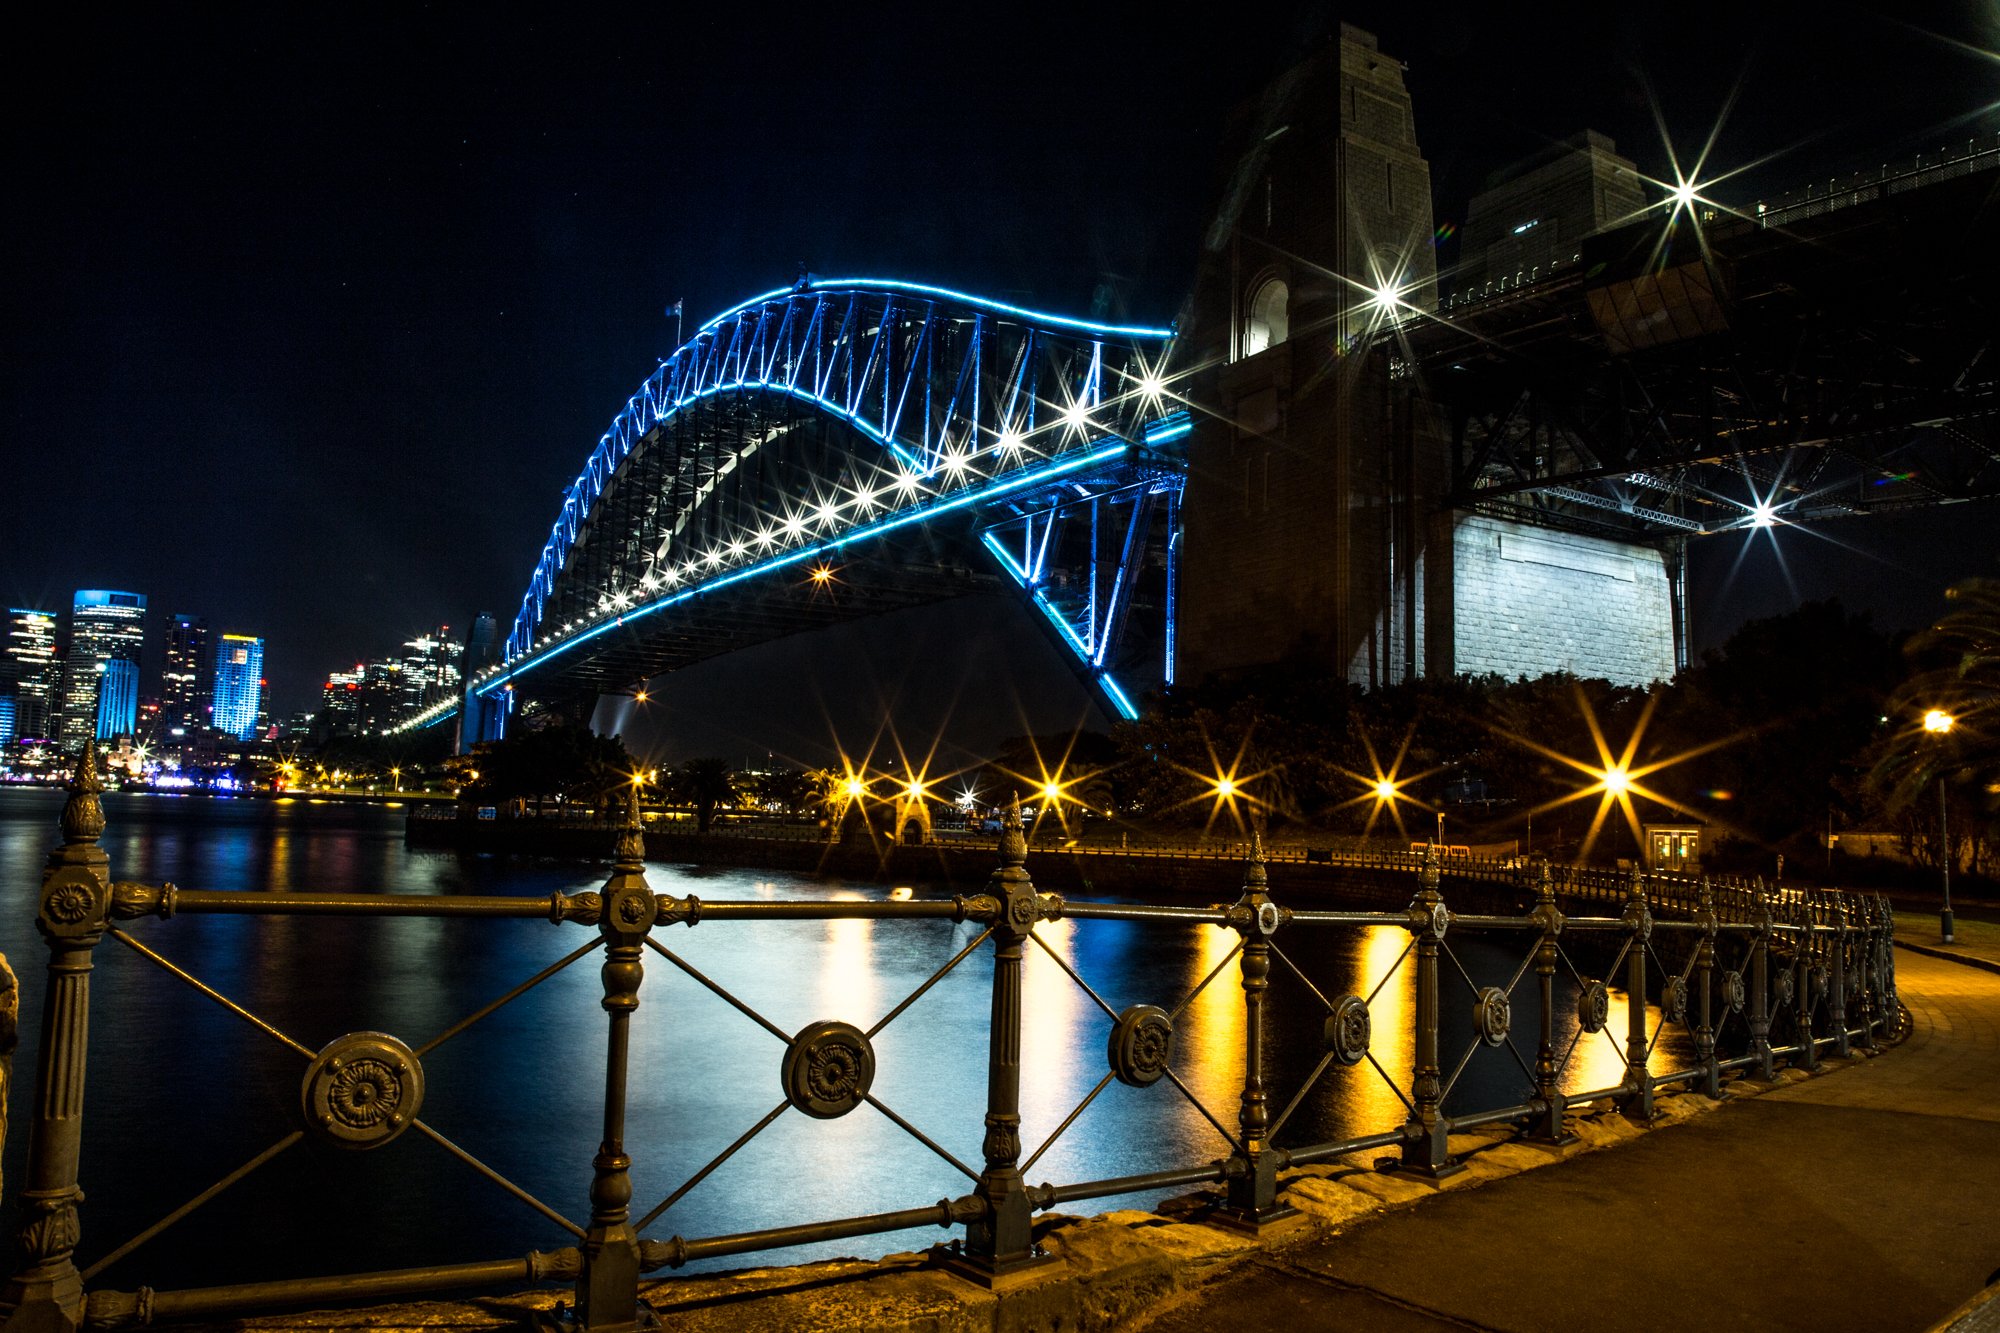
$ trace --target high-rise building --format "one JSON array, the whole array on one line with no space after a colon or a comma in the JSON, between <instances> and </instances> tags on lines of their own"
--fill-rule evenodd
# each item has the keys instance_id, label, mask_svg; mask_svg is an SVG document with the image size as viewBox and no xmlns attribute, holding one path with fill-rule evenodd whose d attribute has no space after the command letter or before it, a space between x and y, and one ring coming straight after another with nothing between
<instances>
[{"instance_id":1,"label":"high-rise building","mask_svg":"<svg viewBox=\"0 0 2000 1333\"><path fill-rule=\"evenodd\" d=\"M360 690L366 669L358 664L352 672L334 672L329 675L323 697L323 705L316 725L322 725L328 735L351 735L360 728Z\"/></svg>"},{"instance_id":2,"label":"high-rise building","mask_svg":"<svg viewBox=\"0 0 2000 1333\"><path fill-rule=\"evenodd\" d=\"M137 705L137 669L143 648L146 599L143 594L105 590L78 590L73 601L68 644L63 660L58 737L65 751L79 751L87 740L98 734L129 734L135 729ZM99 689L106 676L104 665L113 660L133 663L130 695L120 695L121 711L100 715ZM101 733L107 723L111 732ZM121 683L124 673L115 673Z\"/></svg>"},{"instance_id":3,"label":"high-rise building","mask_svg":"<svg viewBox=\"0 0 2000 1333\"><path fill-rule=\"evenodd\" d=\"M13 699L13 727L10 739L48 736L50 729L50 715L57 684L56 646L57 618L54 612L18 608L9 610L5 646L0 648L0 694Z\"/></svg>"},{"instance_id":4,"label":"high-rise building","mask_svg":"<svg viewBox=\"0 0 2000 1333\"><path fill-rule=\"evenodd\" d=\"M139 666L136 660L112 656L99 663L94 734L98 740L134 735L137 725L139 677Z\"/></svg>"},{"instance_id":5,"label":"high-rise building","mask_svg":"<svg viewBox=\"0 0 2000 1333\"><path fill-rule=\"evenodd\" d=\"M450 639L449 626L440 626L435 634L426 633L403 645L408 651L401 664L401 695L398 720L408 717L436 703L456 696L461 674L462 646Z\"/></svg>"},{"instance_id":6,"label":"high-rise building","mask_svg":"<svg viewBox=\"0 0 2000 1333\"><path fill-rule=\"evenodd\" d=\"M249 740L255 731L262 700L264 652L264 640L260 637L224 633L218 646L214 676L212 725L217 729L239 740Z\"/></svg>"},{"instance_id":7,"label":"high-rise building","mask_svg":"<svg viewBox=\"0 0 2000 1333\"><path fill-rule=\"evenodd\" d=\"M162 675L162 731L165 744L176 745L211 724L212 670L209 626L203 617L177 613L169 621Z\"/></svg>"},{"instance_id":8,"label":"high-rise building","mask_svg":"<svg viewBox=\"0 0 2000 1333\"><path fill-rule=\"evenodd\" d=\"M399 703L403 696L402 663L392 660L381 660L369 663L363 668L359 702L359 729L362 734L381 731L394 724L399 715Z\"/></svg>"}]
</instances>

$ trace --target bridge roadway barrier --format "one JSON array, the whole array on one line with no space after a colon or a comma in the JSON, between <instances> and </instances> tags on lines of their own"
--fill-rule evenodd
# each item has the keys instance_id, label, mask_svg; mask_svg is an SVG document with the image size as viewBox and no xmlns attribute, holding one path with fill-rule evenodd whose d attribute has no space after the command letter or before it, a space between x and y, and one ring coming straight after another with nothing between
<instances>
[{"instance_id":1,"label":"bridge roadway barrier","mask_svg":"<svg viewBox=\"0 0 2000 1333\"><path fill-rule=\"evenodd\" d=\"M651 1279L691 1263L938 1226L953 1238L918 1262L925 1281L965 1296L992 1328L1052 1305L1022 1326L1102 1327L1167 1293L1159 1262L1132 1260L1123 1293L1059 1283L1085 1233L1057 1223L1058 1207L1143 1193L1187 1193L1176 1222L1100 1221L1096 1234L1115 1252L1159 1246L1123 1233L1153 1229L1197 1266L1245 1253L1358 1190L1376 1199L1417 1195L1489 1172L1505 1130L1510 1154L1559 1153L1723 1098L1750 1076L1762 1084L1877 1048L1905 1027L1886 901L1843 892L1776 892L1626 876L1621 897L1600 876L1540 865L1513 869L1533 905L1521 913L1453 910L1435 848L1421 861L1408 905L1387 911L1297 907L1273 897L1268 866L1254 846L1235 901L1217 906L1069 901L1033 882L1019 817L1007 818L994 866L980 892L922 899L707 901L652 891L635 794L602 890L534 898L202 890L115 880L97 841L104 827L94 756L85 756L39 893L38 927L49 944L19 1242L25 1262L0 1294L9 1331L110 1328L527 1284L562 1328L636 1329L695 1289L688 1278ZM80 1167L92 960L104 941L121 944L292 1049L303 1062L297 1127L145 1231L107 1244L89 1238ZM107 1286L95 1280L108 1269L137 1274L146 1243L299 1142L377 1151L409 1131L430 1139L550 1224L551 1248L474 1262L422 1264L423 1255L383 1253L381 1268L330 1277L269 1275L221 1287ZM312 1051L170 959L175 916L469 918L485 929L580 927L578 948L415 1048L389 1033L354 1030ZM579 1222L447 1141L422 1118L428 1054L577 961L602 951L602 998L577 1023L602 1023L604 1098L589 1181L578 1180ZM628 1058L646 965L679 968L781 1042L783 1103L674 1191L635 1219L631 1161L667 1145L626 1141ZM907 1134L913 1161L931 1154L968 1178L968 1192L881 1211L714 1235L657 1235L654 1223L785 1111L831 1120L866 1106ZM833 1016L787 1033L671 950L661 926L754 932L761 922L835 920L973 922L971 941L886 1013ZM875 1038L970 956L985 949L993 961L981 1149L972 1168L884 1103L874 1090ZM1023 1038L1023 959L1032 948L1045 953L1112 1022L1099 1082L1058 1125L1022 1125L1021 1073L1038 1054ZM1216 1157L1162 1142L1158 1169L1112 1178L1034 1184L1033 1168L1112 1082L1186 1100L1215 1131ZM1236 942L1189 993L1115 1011L1037 928L1052 922L1116 923L1131 936L1221 926ZM1183 1077L1176 1032L1209 986L1240 992L1241 1087L1234 1108L1207 1106ZM1332 1142L1285 1130L1328 1076L1383 1082L1401 1109L1396 1120ZM1409 936L1367 992L1326 996L1292 960L1346 932L1387 930ZM1284 1088L1267 1079L1273 996L1305 1007L1319 1035L1311 1074ZM1469 1063L1482 1054L1518 1065L1520 1101L1447 1113L1447 1101ZM1574 1092L1567 1081L1580 1039L1613 1029L1612 987L1625 991L1618 1081ZM1506 986L1477 986L1460 955L1466 933L1501 945L1519 962ZM1370 1004L1392 977L1415 998L1391 1046L1379 1043ZM1668 1030L1689 1054L1681 1067L1654 1073L1649 1059ZM1570 915L1558 904L1558 880L1581 895L1609 894L1598 908ZM1576 944L1616 942L1602 971L1577 967ZM1559 999L1578 1027L1566 1042L1555 1026ZM1535 1032L1513 1031L1515 1005L1536 1015Z\"/></svg>"}]
</instances>

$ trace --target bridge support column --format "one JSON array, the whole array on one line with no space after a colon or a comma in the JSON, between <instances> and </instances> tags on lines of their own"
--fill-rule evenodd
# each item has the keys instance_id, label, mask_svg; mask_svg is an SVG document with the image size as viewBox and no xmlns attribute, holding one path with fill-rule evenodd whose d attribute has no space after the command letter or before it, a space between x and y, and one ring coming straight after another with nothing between
<instances>
[{"instance_id":1,"label":"bridge support column","mask_svg":"<svg viewBox=\"0 0 2000 1333\"><path fill-rule=\"evenodd\" d=\"M1017 801L1005 816L1000 841L1000 865L990 878L987 891L995 903L993 930L995 945L989 1036L988 1098L983 1145L985 1164L973 1194L983 1204L983 1215L969 1223L964 1255L949 1266L960 1275L989 1288L1050 1260L1038 1251L1032 1236L1033 1207L1020 1171L1020 1087L1022 1016L1022 972L1025 943L1044 910L1025 867L1026 844Z\"/></svg>"},{"instance_id":2,"label":"bridge support column","mask_svg":"<svg viewBox=\"0 0 2000 1333\"><path fill-rule=\"evenodd\" d=\"M1527 1140L1553 1146L1563 1146L1576 1142L1578 1137L1566 1129L1566 1097L1562 1091L1555 1045L1553 1004L1554 978L1558 956L1558 940L1564 920L1555 898L1549 866L1544 858L1537 863L1536 907L1533 914L1541 929L1534 965L1537 976L1540 1007L1539 1037L1535 1071L1536 1098L1543 1106L1524 1135Z\"/></svg>"},{"instance_id":3,"label":"bridge support column","mask_svg":"<svg viewBox=\"0 0 2000 1333\"><path fill-rule=\"evenodd\" d=\"M0 1295L7 1333L73 1333L83 1325L85 1310L83 1279L73 1260L80 1237L78 1208L84 1197L78 1183L83 1118L91 975L94 950L110 920L108 857L95 843L104 828L95 744L87 741L60 820L65 844L51 853L44 877L37 927L50 947L28 1150L17 1243L23 1265Z\"/></svg>"},{"instance_id":4,"label":"bridge support column","mask_svg":"<svg viewBox=\"0 0 2000 1333\"><path fill-rule=\"evenodd\" d=\"M1652 920L1647 903L1643 871L1634 866L1624 916L1625 926L1630 936L1626 957L1627 977L1626 982L1628 1017L1626 1044L1626 1080L1628 1090L1621 1099L1620 1110L1630 1118L1647 1123L1655 1117L1654 1089L1648 1066L1649 1051L1647 1005L1649 968L1647 964Z\"/></svg>"},{"instance_id":5,"label":"bridge support column","mask_svg":"<svg viewBox=\"0 0 2000 1333\"><path fill-rule=\"evenodd\" d=\"M1297 1209L1277 1202L1276 1173L1280 1159L1268 1143L1270 1115L1262 1065L1264 1018L1272 949L1270 938L1281 922L1281 911L1268 895L1268 877L1259 835L1253 834L1253 845L1240 900L1231 913L1232 923L1242 937L1240 975L1245 1007L1245 1070L1239 1113L1242 1173L1231 1177L1225 1205L1214 1214L1214 1221L1253 1232L1265 1225L1295 1215Z\"/></svg>"},{"instance_id":6,"label":"bridge support column","mask_svg":"<svg viewBox=\"0 0 2000 1333\"><path fill-rule=\"evenodd\" d=\"M1439 891L1439 848L1431 843L1421 873L1421 889L1408 910L1409 928L1416 937L1416 1020L1411 1119L1406 1123L1400 1168L1439 1180L1466 1169L1449 1155L1449 1124L1442 1112L1442 1082L1438 1051L1440 1013L1438 957L1450 916Z\"/></svg>"},{"instance_id":7,"label":"bridge support column","mask_svg":"<svg viewBox=\"0 0 2000 1333\"><path fill-rule=\"evenodd\" d=\"M593 1215L582 1246L582 1270L576 1286L578 1328L589 1333L632 1333L641 1326L637 1291L641 1265L638 1235L630 1223L631 1160L622 1143L626 1110L630 1020L639 1003L644 943L658 910L643 873L644 846L636 791L633 787L629 800L627 823L619 838L614 869L602 892L600 930L606 941L606 959L601 970L604 997L601 1003L609 1017L602 1142L593 1163L594 1177L589 1191Z\"/></svg>"}]
</instances>

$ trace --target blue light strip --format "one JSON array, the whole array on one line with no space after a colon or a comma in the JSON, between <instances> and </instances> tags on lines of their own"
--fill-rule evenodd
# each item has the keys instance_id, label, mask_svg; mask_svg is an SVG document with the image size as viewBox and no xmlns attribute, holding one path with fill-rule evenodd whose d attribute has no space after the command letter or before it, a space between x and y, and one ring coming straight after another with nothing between
<instances>
[{"instance_id":1,"label":"blue light strip","mask_svg":"<svg viewBox=\"0 0 2000 1333\"><path fill-rule=\"evenodd\" d=\"M482 698L577 646L631 621L752 577L778 570L979 502L1042 483L1046 480L1119 458L1127 448L1125 442L1116 440L1089 451L979 489L962 492L942 502L919 506L798 550L778 555L621 614L594 627L520 659L489 682L474 687L474 693Z\"/></svg>"},{"instance_id":2,"label":"blue light strip","mask_svg":"<svg viewBox=\"0 0 2000 1333\"><path fill-rule=\"evenodd\" d=\"M1137 709L1111 676L1094 662L1091 653L1070 625L1039 588L1030 586L1025 572L992 531L981 533L982 542L1001 562L1003 566L1029 593L1033 603L1057 630L1085 668L1089 677L1103 689L1121 717L1127 720L1136 720L1139 714Z\"/></svg>"},{"instance_id":3,"label":"blue light strip","mask_svg":"<svg viewBox=\"0 0 2000 1333\"><path fill-rule=\"evenodd\" d=\"M723 312L697 329L696 340L726 320L750 308L784 297L824 293L854 288L907 292L960 302L995 312L1019 317L1031 323L1069 329L1100 336L1163 339L1176 336L1173 328L1109 325L1042 312L951 289L897 280L866 278L817 279L805 288L791 287L776 289L751 298Z\"/></svg>"},{"instance_id":4,"label":"blue light strip","mask_svg":"<svg viewBox=\"0 0 2000 1333\"><path fill-rule=\"evenodd\" d=\"M1096 678L1110 696L1124 719L1129 721L1137 719L1139 715L1137 709L1109 674L1099 671Z\"/></svg>"}]
</instances>

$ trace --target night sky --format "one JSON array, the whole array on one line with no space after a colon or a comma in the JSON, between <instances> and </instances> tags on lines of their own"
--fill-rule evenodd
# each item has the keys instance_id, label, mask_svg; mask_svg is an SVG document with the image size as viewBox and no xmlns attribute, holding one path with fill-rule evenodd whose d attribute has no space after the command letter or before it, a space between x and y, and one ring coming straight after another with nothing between
<instances>
[{"instance_id":1,"label":"night sky","mask_svg":"<svg viewBox=\"0 0 2000 1333\"><path fill-rule=\"evenodd\" d=\"M4 458L9 520L0 541L0 592L12 606L64 607L76 587L120 587L267 639L276 714L313 705L324 674L481 608L510 619L566 486L613 413L673 343L663 308L684 298L689 327L799 271L923 280L1075 313L1108 283L1128 317L1162 323L1177 311L1211 205L1227 110L1327 35L1333 8L1228 4L1197 8L757 6L656 6L629 17L589 8L544 21L451 7L48 10L1 55L6 115ZM1406 64L1440 220L1456 220L1486 179L1544 143L1593 126L1654 175L1668 174L1653 104L1684 154L1694 152L1735 94L1710 170L1772 158L1714 193L1743 202L1834 171L1872 165L2000 126L2000 4L1950 6L1799 4L1355 4L1338 11ZM1911 522L1860 522L1785 543L1790 585L1763 550L1727 579L1739 534L1699 543L1694 596L1699 641L1712 644L1743 618L1837 591L1892 625L1922 620L1948 580L1996 567L1992 505ZM1005 643L1007 607L939 612L914 631L952 642L974 621ZM880 660L863 630L843 651Z\"/></svg>"}]
</instances>

